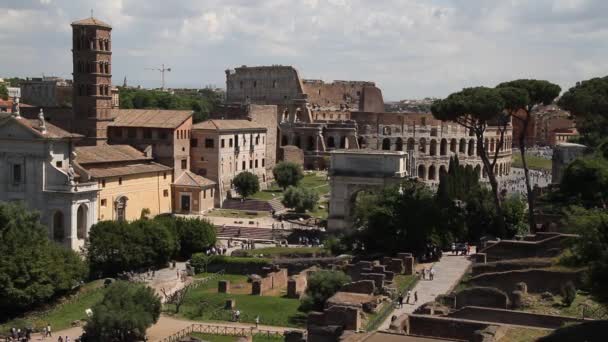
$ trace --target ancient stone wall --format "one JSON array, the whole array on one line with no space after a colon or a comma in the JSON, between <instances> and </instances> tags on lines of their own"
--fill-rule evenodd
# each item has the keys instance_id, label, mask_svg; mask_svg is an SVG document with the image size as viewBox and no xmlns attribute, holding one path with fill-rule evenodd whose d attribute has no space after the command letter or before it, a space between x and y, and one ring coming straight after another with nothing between
<instances>
[{"instance_id":1,"label":"ancient stone wall","mask_svg":"<svg viewBox=\"0 0 608 342\"><path fill-rule=\"evenodd\" d=\"M449 317L462 319L473 320L503 324L509 324L551 329L557 329L565 324L574 323L580 323L586 321L582 319L571 317L548 315L511 310L482 307L468 306L450 313Z\"/></svg>"},{"instance_id":2,"label":"ancient stone wall","mask_svg":"<svg viewBox=\"0 0 608 342\"><path fill-rule=\"evenodd\" d=\"M528 241L508 240L494 241L488 244L488 246L480 251L482 253L486 253L488 261L492 261L510 259L517 259L537 257L547 257L554 256L560 252L565 246L566 241L577 236L572 234L550 234L547 238L536 241Z\"/></svg>"},{"instance_id":3,"label":"ancient stone wall","mask_svg":"<svg viewBox=\"0 0 608 342\"><path fill-rule=\"evenodd\" d=\"M371 295L375 293L376 287L374 280L362 280L359 281L348 283L342 286L340 290L342 292L346 292L366 294Z\"/></svg>"},{"instance_id":4,"label":"ancient stone wall","mask_svg":"<svg viewBox=\"0 0 608 342\"><path fill-rule=\"evenodd\" d=\"M548 258L529 258L527 259L517 259L498 261L494 262L482 263L472 265L471 272L473 276L485 273L491 273L525 269L536 268L541 268L548 267L552 265L552 259Z\"/></svg>"},{"instance_id":5,"label":"ancient stone wall","mask_svg":"<svg viewBox=\"0 0 608 342\"><path fill-rule=\"evenodd\" d=\"M288 278L286 269L280 269L280 270L268 273L261 278L252 282L252 295L263 295L267 292L271 290L278 289L282 289L287 287Z\"/></svg>"},{"instance_id":6,"label":"ancient stone wall","mask_svg":"<svg viewBox=\"0 0 608 342\"><path fill-rule=\"evenodd\" d=\"M456 307L461 308L467 306L472 306L487 307L505 309L509 307L509 298L506 293L498 289L490 287L471 287L473 288L468 288L456 293Z\"/></svg>"},{"instance_id":7,"label":"ancient stone wall","mask_svg":"<svg viewBox=\"0 0 608 342\"><path fill-rule=\"evenodd\" d=\"M560 293L562 286L569 281L572 281L577 288L582 284L582 271L576 272L568 272L545 269L530 269L528 270L520 270L492 273L486 273L472 277L468 282L475 286L490 287L494 287L499 289L510 295L512 291L516 290L517 284L521 282L526 283L528 292L535 293L549 292L554 293Z\"/></svg>"},{"instance_id":8,"label":"ancient stone wall","mask_svg":"<svg viewBox=\"0 0 608 342\"><path fill-rule=\"evenodd\" d=\"M281 161L291 162L295 163L299 165L304 165L304 155L303 150L295 146L291 145L280 146L280 150L278 159Z\"/></svg>"},{"instance_id":9,"label":"ancient stone wall","mask_svg":"<svg viewBox=\"0 0 608 342\"><path fill-rule=\"evenodd\" d=\"M470 341L473 335L476 331L485 329L491 324L463 320L454 318L422 315L415 315L413 314L408 316L408 318L404 323L406 327L405 331L409 334L418 336Z\"/></svg>"}]
</instances>

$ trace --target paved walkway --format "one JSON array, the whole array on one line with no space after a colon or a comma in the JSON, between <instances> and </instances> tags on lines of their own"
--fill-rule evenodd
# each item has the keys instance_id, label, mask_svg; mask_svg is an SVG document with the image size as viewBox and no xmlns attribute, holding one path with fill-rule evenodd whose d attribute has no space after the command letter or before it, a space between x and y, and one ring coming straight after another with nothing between
<instances>
[{"instance_id":1,"label":"paved walkway","mask_svg":"<svg viewBox=\"0 0 608 342\"><path fill-rule=\"evenodd\" d=\"M411 303L413 300L413 293L417 291L418 295L418 302L415 304L403 304L403 307L395 309L387 318L383 323L378 330L388 330L393 315L399 316L408 313L412 313L416 309L423 304L434 300L438 295L447 293L454 287L467 269L471 262L464 256L455 256L448 253L444 253L441 261L434 264L435 276L433 281L420 279L412 291Z\"/></svg>"}]
</instances>

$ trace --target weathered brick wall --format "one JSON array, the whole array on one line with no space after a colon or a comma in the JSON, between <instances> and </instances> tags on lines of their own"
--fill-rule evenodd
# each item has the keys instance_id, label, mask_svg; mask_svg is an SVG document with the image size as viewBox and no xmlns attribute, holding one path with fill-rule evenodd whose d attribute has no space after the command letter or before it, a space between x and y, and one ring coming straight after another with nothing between
<instances>
[{"instance_id":1,"label":"weathered brick wall","mask_svg":"<svg viewBox=\"0 0 608 342\"><path fill-rule=\"evenodd\" d=\"M449 317L472 320L476 320L504 324L510 324L552 329L556 329L568 323L580 323L586 321L582 319L571 317L548 315L518 311L492 308L469 306L453 312L449 314Z\"/></svg>"},{"instance_id":2,"label":"weathered brick wall","mask_svg":"<svg viewBox=\"0 0 608 342\"><path fill-rule=\"evenodd\" d=\"M374 293L376 289L375 282L372 280L362 280L359 281L348 283L342 286L340 290L342 292L361 293L370 295Z\"/></svg>"},{"instance_id":3,"label":"weathered brick wall","mask_svg":"<svg viewBox=\"0 0 608 342\"><path fill-rule=\"evenodd\" d=\"M549 258L530 258L526 259L519 259L499 261L482 264L473 264L471 271L472 275L477 275L485 273L491 273L508 271L525 269L536 268L541 268L548 267L552 265L552 260Z\"/></svg>"},{"instance_id":4,"label":"weathered brick wall","mask_svg":"<svg viewBox=\"0 0 608 342\"><path fill-rule=\"evenodd\" d=\"M420 336L469 341L476 331L487 328L490 324L481 323L461 320L460 319L422 315L409 315L405 323L407 329L404 329L408 334Z\"/></svg>"},{"instance_id":5,"label":"weathered brick wall","mask_svg":"<svg viewBox=\"0 0 608 342\"><path fill-rule=\"evenodd\" d=\"M336 305L329 308L324 311L325 325L336 325L344 327L344 330L359 330L361 326L360 314L359 310L354 308L348 307L338 306Z\"/></svg>"},{"instance_id":6,"label":"weathered brick wall","mask_svg":"<svg viewBox=\"0 0 608 342\"><path fill-rule=\"evenodd\" d=\"M506 309L509 304L509 298L506 293L498 289L490 287L471 287L473 288L468 288L456 293L456 307L461 308L467 306L473 306L497 308Z\"/></svg>"},{"instance_id":7,"label":"weathered brick wall","mask_svg":"<svg viewBox=\"0 0 608 342\"><path fill-rule=\"evenodd\" d=\"M567 240L575 237L575 235L567 234L559 234L557 235L549 234L544 240L528 241L502 240L491 244L479 252L486 253L488 261L493 261L509 259L515 259L552 256L557 253L554 251L563 249ZM547 235L538 235L543 237Z\"/></svg>"},{"instance_id":8,"label":"weathered brick wall","mask_svg":"<svg viewBox=\"0 0 608 342\"><path fill-rule=\"evenodd\" d=\"M568 272L540 269L530 269L528 270L520 270L483 274L470 278L469 283L475 286L495 287L509 294L516 289L516 284L522 282L526 283L528 292L535 293L541 293L546 291L554 293L560 293L561 288L566 282L571 281L578 287L582 284L582 271L576 272Z\"/></svg>"},{"instance_id":9,"label":"weathered brick wall","mask_svg":"<svg viewBox=\"0 0 608 342\"><path fill-rule=\"evenodd\" d=\"M277 289L282 289L287 287L288 278L286 269L282 269L273 272L266 273L268 274L260 279L259 278L259 285L258 285L254 284L258 281L254 281L252 288L252 295L263 295L270 290ZM259 286L259 289L257 287Z\"/></svg>"},{"instance_id":10,"label":"weathered brick wall","mask_svg":"<svg viewBox=\"0 0 608 342\"><path fill-rule=\"evenodd\" d=\"M282 161L291 162L295 163L299 165L304 165L304 155L303 150L295 146L290 145L286 145L279 148L279 159Z\"/></svg>"},{"instance_id":11,"label":"weathered brick wall","mask_svg":"<svg viewBox=\"0 0 608 342\"><path fill-rule=\"evenodd\" d=\"M297 275L290 277L287 284L287 294L288 298L299 298L306 292L307 286L308 271L304 271Z\"/></svg>"}]
</instances>

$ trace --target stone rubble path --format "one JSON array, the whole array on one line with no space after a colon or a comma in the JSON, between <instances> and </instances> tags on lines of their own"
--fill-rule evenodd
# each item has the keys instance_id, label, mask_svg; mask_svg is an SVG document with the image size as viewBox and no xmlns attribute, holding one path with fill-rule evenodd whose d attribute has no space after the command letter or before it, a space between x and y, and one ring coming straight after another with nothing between
<instances>
[{"instance_id":1,"label":"stone rubble path","mask_svg":"<svg viewBox=\"0 0 608 342\"><path fill-rule=\"evenodd\" d=\"M404 298L404 303L402 308L396 308L387 318L377 330L388 330L390 325L392 316L400 316L404 314L411 313L423 304L434 300L438 295L447 293L452 290L459 280L463 275L471 263L467 256L456 256L449 252L443 254L441 261L434 263L435 275L434 280L426 280L420 279L412 291L412 295L410 299L410 304L406 304ZM418 292L418 302L414 304L414 292Z\"/></svg>"}]
</instances>

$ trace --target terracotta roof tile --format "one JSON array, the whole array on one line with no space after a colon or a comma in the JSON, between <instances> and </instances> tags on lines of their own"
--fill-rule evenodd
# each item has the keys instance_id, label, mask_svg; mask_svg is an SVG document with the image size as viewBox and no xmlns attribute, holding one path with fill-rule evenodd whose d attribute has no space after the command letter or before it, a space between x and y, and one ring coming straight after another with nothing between
<instances>
[{"instance_id":1,"label":"terracotta roof tile","mask_svg":"<svg viewBox=\"0 0 608 342\"><path fill-rule=\"evenodd\" d=\"M202 187L214 185L217 183L209 179L205 178L190 171L187 170L175 180L174 184L181 186L189 186Z\"/></svg>"},{"instance_id":2,"label":"terracotta roof tile","mask_svg":"<svg viewBox=\"0 0 608 342\"><path fill-rule=\"evenodd\" d=\"M162 128L176 128L179 126L190 117L191 117L193 112L189 110L169 110L147 109L112 109L112 116L116 118L109 126L124 127L139 127Z\"/></svg>"},{"instance_id":3,"label":"terracotta roof tile","mask_svg":"<svg viewBox=\"0 0 608 342\"><path fill-rule=\"evenodd\" d=\"M118 162L141 161L151 160L151 157L146 157L144 153L129 145L103 145L99 146L80 146L75 148L76 152L76 161L80 164L105 163Z\"/></svg>"},{"instance_id":4,"label":"terracotta roof tile","mask_svg":"<svg viewBox=\"0 0 608 342\"><path fill-rule=\"evenodd\" d=\"M167 172L172 170L171 168L163 165L152 162L149 163L137 164L132 164L120 166L108 167L93 167L89 168L85 167L85 170L94 178L100 178L139 174L157 172Z\"/></svg>"},{"instance_id":5,"label":"terracotta roof tile","mask_svg":"<svg viewBox=\"0 0 608 342\"><path fill-rule=\"evenodd\" d=\"M96 18L92 17L72 22L72 25L75 26L81 25L83 26L87 25L98 26L102 27L111 28L112 27L108 24Z\"/></svg>"},{"instance_id":6,"label":"terracotta roof tile","mask_svg":"<svg viewBox=\"0 0 608 342\"><path fill-rule=\"evenodd\" d=\"M83 137L82 135L71 133L60 128L48 122L49 121L45 122L46 132L43 134L40 128L40 123L38 119L28 119L21 117L16 119L11 113L0 113L0 125L4 122L8 122L9 120L13 120L16 122L29 129L38 136L42 138L53 139L79 138Z\"/></svg>"},{"instance_id":7,"label":"terracotta roof tile","mask_svg":"<svg viewBox=\"0 0 608 342\"><path fill-rule=\"evenodd\" d=\"M219 131L228 130L266 130L266 128L256 123L246 120L217 120L213 119L198 123L193 125L193 129L219 130Z\"/></svg>"}]
</instances>

